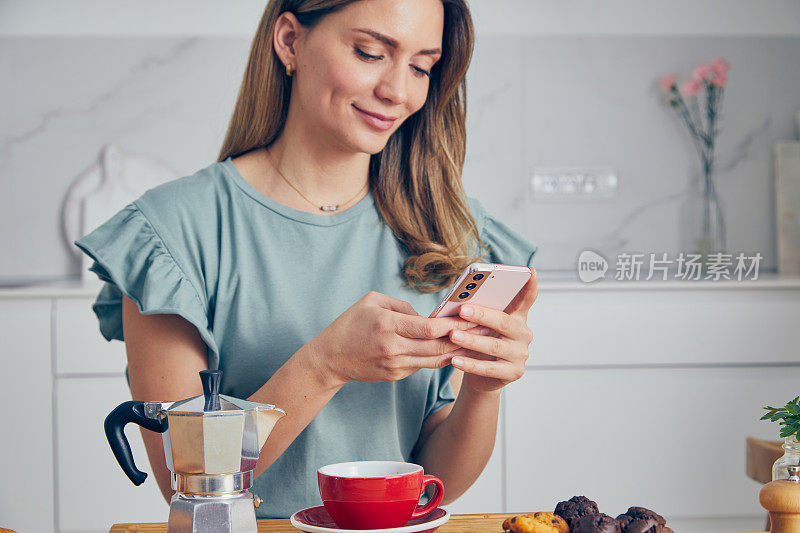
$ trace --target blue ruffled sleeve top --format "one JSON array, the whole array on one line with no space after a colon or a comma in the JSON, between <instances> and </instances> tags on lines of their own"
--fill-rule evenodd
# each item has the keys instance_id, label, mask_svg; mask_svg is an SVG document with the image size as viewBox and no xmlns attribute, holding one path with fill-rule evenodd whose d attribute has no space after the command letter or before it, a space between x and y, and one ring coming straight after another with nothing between
<instances>
[{"instance_id":1,"label":"blue ruffled sleeve top","mask_svg":"<svg viewBox=\"0 0 800 533\"><path fill-rule=\"evenodd\" d=\"M104 283L92 307L104 339L124 341L122 322L122 295L129 296L143 314L177 314L195 326L206 345L209 367L224 370L221 393L245 399L252 395L299 349L365 294L373 290L409 302L420 315L428 316L446 292L422 294L405 286L401 271L405 256L402 245L380 217L370 193L350 209L331 215L303 212L274 201L248 184L229 158L191 175L153 188L74 244L94 260L90 268ZM257 512L260 518L288 517L297 510L321 504L315 471L325 464L361 460L409 460L426 416L455 400L449 381L453 367L442 369L422 369L401 381L376 383L352 382L344 386L268 470L257 478L251 490L265 501ZM531 266L536 248L486 211L477 200L469 198L470 207L493 262Z\"/></svg>"}]
</instances>

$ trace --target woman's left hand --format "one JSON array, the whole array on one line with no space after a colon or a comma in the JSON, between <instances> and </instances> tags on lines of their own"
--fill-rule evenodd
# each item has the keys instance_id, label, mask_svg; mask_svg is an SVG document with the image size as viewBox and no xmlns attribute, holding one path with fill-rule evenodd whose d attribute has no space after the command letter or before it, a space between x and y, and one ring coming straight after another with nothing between
<instances>
[{"instance_id":1,"label":"woman's left hand","mask_svg":"<svg viewBox=\"0 0 800 533\"><path fill-rule=\"evenodd\" d=\"M525 371L525 364L529 355L529 347L534 337L527 325L527 315L538 294L537 278L535 269L531 267L531 279L520 291L504 311L466 304L460 308L460 318L485 327L485 333L479 334L456 330L450 332L450 338L454 344L470 350L466 356L455 356L450 363L456 368L464 372L463 385L479 392L497 391L506 385L522 377ZM470 307L473 314L466 314Z\"/></svg>"}]
</instances>

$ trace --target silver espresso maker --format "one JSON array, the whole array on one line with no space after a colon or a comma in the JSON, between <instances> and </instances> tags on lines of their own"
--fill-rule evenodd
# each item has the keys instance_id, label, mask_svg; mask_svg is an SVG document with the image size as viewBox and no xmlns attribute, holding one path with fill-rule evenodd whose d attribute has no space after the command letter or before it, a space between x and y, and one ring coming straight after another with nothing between
<instances>
[{"instance_id":1,"label":"silver espresso maker","mask_svg":"<svg viewBox=\"0 0 800 533\"><path fill-rule=\"evenodd\" d=\"M172 473L172 488L176 491L171 500L167 532L172 533L199 533L208 532L257 533L255 510L262 501L247 490L252 484L252 473L258 460L260 451L277 421L286 414L283 410L272 405L255 403L219 394L222 372L218 369L199 372L205 394L178 402L140 401L124 402L111 412L105 420L105 430L108 441L119 464L135 485L142 484L148 475L136 468L124 430L126 423L133 422L149 430L162 433L162 437L167 467Z\"/></svg>"}]
</instances>

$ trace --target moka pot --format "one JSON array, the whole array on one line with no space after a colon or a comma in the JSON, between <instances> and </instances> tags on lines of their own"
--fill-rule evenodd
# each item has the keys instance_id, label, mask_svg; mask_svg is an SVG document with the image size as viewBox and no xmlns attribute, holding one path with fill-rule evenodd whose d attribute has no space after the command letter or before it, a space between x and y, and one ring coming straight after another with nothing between
<instances>
[{"instance_id":1,"label":"moka pot","mask_svg":"<svg viewBox=\"0 0 800 533\"><path fill-rule=\"evenodd\" d=\"M286 414L283 410L272 405L256 403L219 394L222 370L204 370L199 373L205 394L176 402L148 401L130 401L122 403L108 415L105 421L106 436L118 463L135 485L141 485L148 475L136 468L128 441L123 431L126 423L133 422L149 430L162 433L166 465L171 472L172 488L176 491L171 500L167 532L172 533L199 533L208 532L257 533L255 510L262 501L248 491L252 484L252 473L257 463L260 451L277 421Z\"/></svg>"}]
</instances>

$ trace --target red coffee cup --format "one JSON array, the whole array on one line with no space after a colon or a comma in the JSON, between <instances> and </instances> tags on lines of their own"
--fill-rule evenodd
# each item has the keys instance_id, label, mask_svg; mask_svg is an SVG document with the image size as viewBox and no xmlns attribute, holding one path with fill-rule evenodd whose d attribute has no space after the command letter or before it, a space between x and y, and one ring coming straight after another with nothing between
<instances>
[{"instance_id":1,"label":"red coffee cup","mask_svg":"<svg viewBox=\"0 0 800 533\"><path fill-rule=\"evenodd\" d=\"M411 463L388 461L360 461L328 465L318 469L318 484L324 506L339 528L346 529L380 529L404 526L410 519L424 516L435 510L442 500L444 489L442 482L435 476L425 475L422 467ZM418 505L421 494L430 482L436 486L435 494L425 506Z\"/></svg>"}]
</instances>

